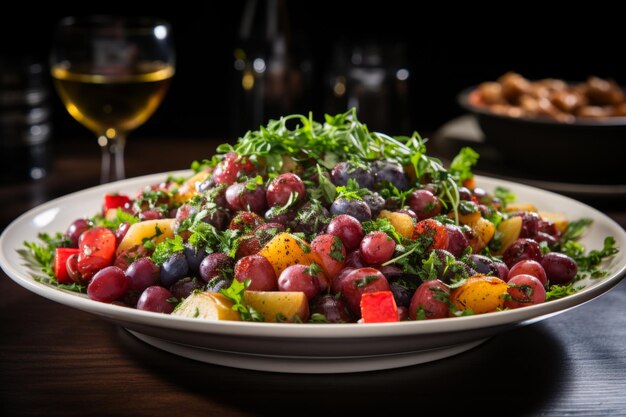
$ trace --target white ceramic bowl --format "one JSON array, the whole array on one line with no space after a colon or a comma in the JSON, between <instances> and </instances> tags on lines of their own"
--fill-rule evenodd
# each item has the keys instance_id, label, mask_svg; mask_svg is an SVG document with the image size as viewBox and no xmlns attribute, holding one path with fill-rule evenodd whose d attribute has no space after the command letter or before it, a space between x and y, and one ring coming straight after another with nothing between
<instances>
[{"instance_id":1,"label":"white ceramic bowl","mask_svg":"<svg viewBox=\"0 0 626 417\"><path fill-rule=\"evenodd\" d=\"M582 241L589 248L600 248L606 235L614 236L621 251L603 266L610 274L602 279L580 281L583 290L565 298L521 309L464 317L424 321L372 324L287 324L244 322L213 322L153 313L93 301L82 295L58 289L38 282L34 277L41 274L15 252L23 247L23 241L35 241L38 233L62 231L76 218L89 216L100 210L103 194L114 192L133 194L144 186L160 182L167 174L156 174L95 187L53 200L29 211L18 218L5 229L0 238L0 266L19 285L46 298L99 316L126 328L141 340L173 353L202 361L240 368L279 372L332 373L364 371L400 367L431 361L456 354L476 346L488 338L513 327L532 323L566 311L598 297L619 283L626 271L626 232L616 223L598 211L577 201L532 187L484 177L477 177L478 185L490 191L497 185L508 187L523 201L531 202L544 210L565 212L569 218L590 217L595 222ZM188 171L173 173L184 176Z\"/></svg>"}]
</instances>

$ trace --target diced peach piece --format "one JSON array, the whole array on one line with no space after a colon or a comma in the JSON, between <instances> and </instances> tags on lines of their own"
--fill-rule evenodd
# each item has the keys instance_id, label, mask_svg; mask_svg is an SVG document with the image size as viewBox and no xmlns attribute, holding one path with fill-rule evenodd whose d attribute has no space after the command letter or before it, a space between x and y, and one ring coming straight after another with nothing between
<instances>
[{"instance_id":1,"label":"diced peach piece","mask_svg":"<svg viewBox=\"0 0 626 417\"><path fill-rule=\"evenodd\" d=\"M542 219L552 221L560 232L565 232L569 224L569 220L564 213L557 212L539 211L538 214Z\"/></svg>"},{"instance_id":2,"label":"diced peach piece","mask_svg":"<svg viewBox=\"0 0 626 417\"><path fill-rule=\"evenodd\" d=\"M198 193L197 189L197 185L203 182L209 176L209 172L205 171L201 171L188 179L182 184L178 187L177 191L173 196L174 202L185 202Z\"/></svg>"},{"instance_id":3,"label":"diced peach piece","mask_svg":"<svg viewBox=\"0 0 626 417\"><path fill-rule=\"evenodd\" d=\"M534 205L530 203L509 203L506 207L505 211L508 212L526 211L529 212L536 212L538 211L535 205Z\"/></svg>"},{"instance_id":4,"label":"diced peach piece","mask_svg":"<svg viewBox=\"0 0 626 417\"><path fill-rule=\"evenodd\" d=\"M306 322L309 317L308 299L303 292L269 291L244 291L244 304L254 309L261 314L266 322Z\"/></svg>"},{"instance_id":5,"label":"diced peach piece","mask_svg":"<svg viewBox=\"0 0 626 417\"><path fill-rule=\"evenodd\" d=\"M309 265L313 262L321 264L321 262L317 255L313 252L309 244L296 236L285 232L283 232L277 235L260 250L258 254L266 258L274 268L277 278L283 270L292 265L300 264Z\"/></svg>"},{"instance_id":6,"label":"diced peach piece","mask_svg":"<svg viewBox=\"0 0 626 417\"><path fill-rule=\"evenodd\" d=\"M145 239L150 239L156 244L174 236L173 226L175 219L157 219L155 220L149 220L136 223L131 226L117 248L116 254L118 255L128 248L142 244Z\"/></svg>"},{"instance_id":7,"label":"diced peach piece","mask_svg":"<svg viewBox=\"0 0 626 417\"><path fill-rule=\"evenodd\" d=\"M403 237L411 239L413 236L415 224L413 218L409 215L405 213L393 212L386 210L382 210L378 217L388 219L396 231Z\"/></svg>"},{"instance_id":8,"label":"diced peach piece","mask_svg":"<svg viewBox=\"0 0 626 417\"><path fill-rule=\"evenodd\" d=\"M475 314L481 314L495 311L504 306L504 294L507 294L508 284L499 278L480 275L475 275L467 279L465 283L455 290L453 292L450 297L451 304L458 310L470 310Z\"/></svg>"},{"instance_id":9,"label":"diced peach piece","mask_svg":"<svg viewBox=\"0 0 626 417\"><path fill-rule=\"evenodd\" d=\"M498 231L502 234L501 239L501 244L500 248L497 252L497 254L503 254L506 249L518 239L521 231L522 225L522 217L516 216L508 219L504 220L500 223L498 227Z\"/></svg>"}]
</instances>

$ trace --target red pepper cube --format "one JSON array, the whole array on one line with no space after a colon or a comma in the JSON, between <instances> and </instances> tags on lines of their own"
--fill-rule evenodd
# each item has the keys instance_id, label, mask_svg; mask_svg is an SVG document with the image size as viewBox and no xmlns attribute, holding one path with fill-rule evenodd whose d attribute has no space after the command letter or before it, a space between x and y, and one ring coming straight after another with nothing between
<instances>
[{"instance_id":1,"label":"red pepper cube","mask_svg":"<svg viewBox=\"0 0 626 417\"><path fill-rule=\"evenodd\" d=\"M67 270L66 264L69 257L75 254L79 254L80 250L77 248L56 248L55 253L53 267L53 271L56 279L59 283L66 284L70 284L74 282L70 277Z\"/></svg>"},{"instance_id":2,"label":"red pepper cube","mask_svg":"<svg viewBox=\"0 0 626 417\"><path fill-rule=\"evenodd\" d=\"M119 207L124 207L125 204L131 201L130 197L126 195L116 194L106 194L104 197L103 209L103 213L107 213L108 210L112 209L116 209Z\"/></svg>"},{"instance_id":3,"label":"red pepper cube","mask_svg":"<svg viewBox=\"0 0 626 417\"><path fill-rule=\"evenodd\" d=\"M394 322L398 321L398 310L393 295L391 291L377 291L379 292L364 293L361 298L360 305L363 321L365 323Z\"/></svg>"}]
</instances>

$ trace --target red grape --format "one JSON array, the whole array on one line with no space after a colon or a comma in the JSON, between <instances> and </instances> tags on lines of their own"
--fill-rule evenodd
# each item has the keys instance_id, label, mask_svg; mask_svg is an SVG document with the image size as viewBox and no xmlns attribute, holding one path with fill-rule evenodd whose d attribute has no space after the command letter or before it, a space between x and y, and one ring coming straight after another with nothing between
<instances>
[{"instance_id":1,"label":"red grape","mask_svg":"<svg viewBox=\"0 0 626 417\"><path fill-rule=\"evenodd\" d=\"M439 200L431 191L423 189L419 189L412 192L407 199L407 203L410 208L417 216L419 220L430 218L440 213L441 209L441 204Z\"/></svg>"},{"instance_id":2,"label":"red grape","mask_svg":"<svg viewBox=\"0 0 626 417\"><path fill-rule=\"evenodd\" d=\"M249 279L251 281L248 289L256 291L274 291L278 289L278 286L276 274L272 265L266 258L257 254L242 257L235 265L234 270L234 278L242 282L244 282Z\"/></svg>"},{"instance_id":3,"label":"red grape","mask_svg":"<svg viewBox=\"0 0 626 417\"><path fill-rule=\"evenodd\" d=\"M333 218L328 225L326 229L326 233L337 236L341 239L347 252L350 252L358 248L363 236L363 230L359 221L355 217L343 214Z\"/></svg>"},{"instance_id":4,"label":"red grape","mask_svg":"<svg viewBox=\"0 0 626 417\"><path fill-rule=\"evenodd\" d=\"M546 292L543 283L534 276L526 274L520 274L512 277L508 282L509 286L507 292L511 298L504 301L504 306L513 309L532 305L542 303L545 301Z\"/></svg>"},{"instance_id":5,"label":"red grape","mask_svg":"<svg viewBox=\"0 0 626 417\"><path fill-rule=\"evenodd\" d=\"M442 281L436 280L431 280L423 283L418 287L413 296L409 308L409 317L414 320L419 319L432 319L448 317L449 311L449 302L450 290Z\"/></svg>"},{"instance_id":6,"label":"red grape","mask_svg":"<svg viewBox=\"0 0 626 417\"><path fill-rule=\"evenodd\" d=\"M538 262L533 260L528 259L520 261L514 265L513 265L508 274L508 279L503 279L509 283L510 279L518 275L524 274L536 277L545 287L547 284L547 276L545 271L542 265Z\"/></svg>"},{"instance_id":7,"label":"red grape","mask_svg":"<svg viewBox=\"0 0 626 417\"><path fill-rule=\"evenodd\" d=\"M378 270L373 268L363 267L352 271L342 279L341 292L341 296L343 300L347 305L350 310L355 316L360 318L361 314L360 305L361 295L365 293L380 291L391 291L386 277Z\"/></svg>"},{"instance_id":8,"label":"red grape","mask_svg":"<svg viewBox=\"0 0 626 417\"><path fill-rule=\"evenodd\" d=\"M344 267L346 259L346 251L340 238L336 236L328 234L321 234L316 236L311 243L311 248L319 257L322 266L327 276L331 279L338 275Z\"/></svg>"},{"instance_id":9,"label":"red grape","mask_svg":"<svg viewBox=\"0 0 626 417\"><path fill-rule=\"evenodd\" d=\"M110 303L122 297L129 288L129 283L128 279L122 270L114 266L108 266L97 272L93 277L87 288L87 294L90 299L106 303Z\"/></svg>"},{"instance_id":10,"label":"red grape","mask_svg":"<svg viewBox=\"0 0 626 417\"><path fill-rule=\"evenodd\" d=\"M320 293L323 289L328 287L327 279L323 274L320 267L315 264L307 265L296 264L288 267L282 271L278 279L278 289L281 291L296 291L303 292L306 296L308 300L311 300Z\"/></svg>"},{"instance_id":11,"label":"red grape","mask_svg":"<svg viewBox=\"0 0 626 417\"><path fill-rule=\"evenodd\" d=\"M397 243L384 232L380 231L373 231L364 236L360 244L360 249L359 251L364 261L369 264L380 264L391 259Z\"/></svg>"},{"instance_id":12,"label":"red grape","mask_svg":"<svg viewBox=\"0 0 626 417\"><path fill-rule=\"evenodd\" d=\"M296 174L290 173L284 173L272 180L266 191L266 196L267 204L271 207L277 206L280 207L285 206L288 202L292 194L297 195L296 202L300 203L303 202L306 195L306 191L304 183Z\"/></svg>"}]
</instances>

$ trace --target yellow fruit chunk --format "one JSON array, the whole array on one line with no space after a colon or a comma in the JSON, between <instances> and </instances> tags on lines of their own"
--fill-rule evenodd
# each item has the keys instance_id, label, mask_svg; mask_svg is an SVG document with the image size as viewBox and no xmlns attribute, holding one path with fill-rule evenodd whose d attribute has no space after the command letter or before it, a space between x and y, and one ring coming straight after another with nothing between
<instances>
[{"instance_id":1,"label":"yellow fruit chunk","mask_svg":"<svg viewBox=\"0 0 626 417\"><path fill-rule=\"evenodd\" d=\"M509 203L506 207L505 211L508 212L516 212L521 211L534 212L538 212L537 207L530 203Z\"/></svg>"},{"instance_id":2,"label":"yellow fruit chunk","mask_svg":"<svg viewBox=\"0 0 626 417\"><path fill-rule=\"evenodd\" d=\"M294 235L284 232L277 235L260 250L258 254L266 258L274 268L277 277L279 277L281 272L289 266L297 264L309 265L314 262L322 264L317 256L311 249L308 243Z\"/></svg>"},{"instance_id":3,"label":"yellow fruit chunk","mask_svg":"<svg viewBox=\"0 0 626 417\"><path fill-rule=\"evenodd\" d=\"M475 275L467 279L467 281L453 292L450 297L451 302L457 310L470 310L475 314L481 314L495 311L499 308L503 308L504 302L503 294L507 294L508 284L499 278L480 275Z\"/></svg>"},{"instance_id":4,"label":"yellow fruit chunk","mask_svg":"<svg viewBox=\"0 0 626 417\"><path fill-rule=\"evenodd\" d=\"M560 232L565 232L569 224L569 220L564 214L559 212L555 212L539 211L538 214L542 219L552 221Z\"/></svg>"},{"instance_id":5,"label":"yellow fruit chunk","mask_svg":"<svg viewBox=\"0 0 626 417\"><path fill-rule=\"evenodd\" d=\"M182 184L178 188L176 192L173 196L173 200L176 202L185 202L198 193L197 189L197 185L203 182L209 176L209 172L203 171L194 175L188 179Z\"/></svg>"},{"instance_id":6,"label":"yellow fruit chunk","mask_svg":"<svg viewBox=\"0 0 626 417\"><path fill-rule=\"evenodd\" d=\"M233 302L222 294L213 292L195 292L185 299L171 314L174 315L191 318L196 318L212 320L221 320L240 321L240 314L232 309Z\"/></svg>"},{"instance_id":7,"label":"yellow fruit chunk","mask_svg":"<svg viewBox=\"0 0 626 417\"><path fill-rule=\"evenodd\" d=\"M500 255L503 254L506 249L518 239L521 231L522 225L522 217L516 216L508 219L504 220L499 224L498 229L499 232L502 233L501 242L501 247L496 253Z\"/></svg>"},{"instance_id":8,"label":"yellow fruit chunk","mask_svg":"<svg viewBox=\"0 0 626 417\"><path fill-rule=\"evenodd\" d=\"M396 231L402 236L406 238L412 239L415 227L415 223L411 217L411 216L405 213L392 212L387 210L382 210L378 217L388 219Z\"/></svg>"},{"instance_id":9,"label":"yellow fruit chunk","mask_svg":"<svg viewBox=\"0 0 626 417\"><path fill-rule=\"evenodd\" d=\"M261 314L266 322L307 322L309 315L308 299L303 292L267 291L245 291L243 303L254 309Z\"/></svg>"},{"instance_id":10,"label":"yellow fruit chunk","mask_svg":"<svg viewBox=\"0 0 626 417\"><path fill-rule=\"evenodd\" d=\"M480 211L475 211L475 212L464 214L459 213L459 222L467 225L472 226L480 220L482 219L482 217ZM449 217L454 218L454 213L450 213Z\"/></svg>"},{"instance_id":11,"label":"yellow fruit chunk","mask_svg":"<svg viewBox=\"0 0 626 417\"><path fill-rule=\"evenodd\" d=\"M155 244L159 243L168 238L174 237L173 226L175 219L157 219L155 220L149 220L136 223L131 226L117 248L116 254L118 255L125 250L137 245L141 245L146 240L152 240Z\"/></svg>"},{"instance_id":12,"label":"yellow fruit chunk","mask_svg":"<svg viewBox=\"0 0 626 417\"><path fill-rule=\"evenodd\" d=\"M495 225L490 221L481 217L475 222L471 226L475 234L477 234L484 243L487 244L490 242L494 235L496 230Z\"/></svg>"}]
</instances>

